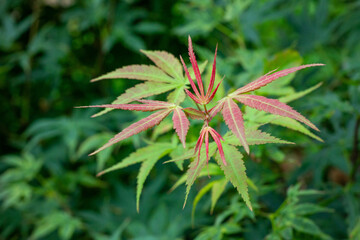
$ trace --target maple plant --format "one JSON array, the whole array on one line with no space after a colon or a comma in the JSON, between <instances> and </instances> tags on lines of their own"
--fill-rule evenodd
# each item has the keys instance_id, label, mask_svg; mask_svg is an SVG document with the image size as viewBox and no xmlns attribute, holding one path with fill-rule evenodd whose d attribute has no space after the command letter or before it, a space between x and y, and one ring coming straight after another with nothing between
<instances>
[{"instance_id":1,"label":"maple plant","mask_svg":"<svg viewBox=\"0 0 360 240\"><path fill-rule=\"evenodd\" d=\"M279 139L259 130L259 125L250 125L246 129L243 114L238 102L251 108L283 117L287 120L300 122L319 132L317 127L302 115L293 109L282 101L267 98L262 96L247 94L261 88L279 78L308 67L321 66L325 64L309 64L278 71L274 70L221 98L217 102L212 102L215 97L224 77L216 84L216 65L217 45L215 52L209 84L206 90L201 75L207 63L198 65L194 52L190 35L188 39L189 44L188 49L189 57L192 67L188 69L181 55L180 61L171 54L164 51L141 51L156 65L136 65L126 66L92 80L93 82L105 79L117 79L121 78L141 80L146 81L128 89L114 101L110 104L87 106L80 107L106 108L93 116L100 116L114 109L128 110L133 111L156 112L130 125L117 134L101 147L89 155L93 155L123 140L157 125L159 128L170 129L160 124L168 115L172 113L172 125L181 143L179 146L176 141L170 142L153 142L131 154L120 162L98 174L100 176L108 172L126 167L133 164L142 163L137 180L137 209L139 209L139 200L144 183L149 173L154 166L162 157L169 155L171 160L165 162L173 162L183 171L183 160L192 159L186 174L175 183L172 190L186 181L187 185L184 206L191 188L196 178L207 175L219 175L223 174L224 178L214 182L208 189L217 187L216 193L212 203L212 209L224 189L225 184L230 181L240 194L248 207L252 210L248 190L248 185L253 186L251 180L247 178L242 155L237 147L242 146L247 154L251 153L249 145L272 143L291 144L293 143ZM186 144L186 138L190 125L189 119L202 120L203 124L197 141ZM220 113L230 131L222 135L211 126L211 121ZM151 100L145 98L169 92L167 101ZM193 102L195 107L181 107L187 95ZM210 157L214 157L216 164L209 163ZM294 97L301 97L305 92ZM312 134L302 130L308 135ZM203 167L207 165L207 171ZM287 126L284 122L283 126Z\"/></svg>"}]
</instances>

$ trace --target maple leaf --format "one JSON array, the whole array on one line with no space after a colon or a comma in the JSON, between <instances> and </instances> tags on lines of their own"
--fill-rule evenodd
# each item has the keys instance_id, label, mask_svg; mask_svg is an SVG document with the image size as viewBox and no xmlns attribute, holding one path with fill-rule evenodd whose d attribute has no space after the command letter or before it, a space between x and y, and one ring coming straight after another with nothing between
<instances>
[{"instance_id":1,"label":"maple leaf","mask_svg":"<svg viewBox=\"0 0 360 240\"><path fill-rule=\"evenodd\" d=\"M194 72L197 83L197 88L181 56L180 57L184 70L193 90L195 94L195 95L188 90L184 89L188 96L192 99L197 103L203 105L205 105L209 103L214 97L222 81L222 80L219 82L214 91L212 91L214 86L216 69L216 64L217 46L216 46L214 59L212 72L208 89L207 88L207 92L205 95L203 83L200 72L193 49L191 37L189 35L188 39L189 47L188 52L189 50L189 56Z\"/></svg>"},{"instance_id":2,"label":"maple leaf","mask_svg":"<svg viewBox=\"0 0 360 240\"><path fill-rule=\"evenodd\" d=\"M209 159L218 152L215 158L218 164L218 170L211 169L211 175L219 175L222 169L226 179L216 184L214 182L209 184L199 193L194 202L194 210L197 202L205 192L215 188L212 202L216 202L224 188L227 179L237 189L247 206L252 210L247 184L254 185L246 175L242 154L238 151L237 146L242 146L248 155L250 151L249 145L272 143L292 144L291 143L274 137L257 129L245 129L243 114L236 101L251 108L279 116L280 122L273 118L268 121L303 132L310 136L315 136L300 124L300 122L318 131L317 127L302 115L284 103L302 96L316 87L310 89L279 100L267 98L263 96L252 95L247 93L263 87L279 78L308 67L320 66L324 64L309 64L278 71L274 70L236 90L220 100L208 111L207 106L213 99L223 79L215 86L217 46L216 45L208 89L205 89L201 75L208 61L198 65L190 36L188 36L188 52L192 68L187 68L181 56L179 61L173 55L163 51L148 51L140 50L156 65L136 65L126 66L92 80L97 81L105 79L125 78L146 81L127 90L110 104L95 105L83 107L100 108L106 109L93 116L98 116L114 109L149 112L156 111L150 115L132 124L113 137L105 144L89 155L95 154L123 140L157 125L173 112L172 123L166 123L166 132L173 127L182 144L176 147L171 143L154 143L145 148L138 150L123 161L99 173L99 176L107 172L122 168L129 165L142 162L137 180L136 206L139 210L139 200L144 183L151 170L159 159L169 153L172 159L166 162L176 162L179 168L183 168L182 164L185 159L196 158L190 164L186 175L175 184L174 188L183 182L187 184L184 206L186 202L190 189L197 177L204 175L203 167L207 164L209 167ZM204 123L197 141L186 148L186 138L190 125L187 117L198 120L202 120ZM210 126L210 121L221 111L224 121L231 131L223 137ZM167 96L167 102L154 100L149 100L144 98L164 93L169 91L173 91ZM187 94L196 104L197 109L189 107L183 109L180 105L184 100ZM181 145L185 149L185 153L178 150ZM291 120L284 124L284 118ZM208 142L211 135L213 142ZM186 88L190 85L192 92Z\"/></svg>"},{"instance_id":3,"label":"maple leaf","mask_svg":"<svg viewBox=\"0 0 360 240\"><path fill-rule=\"evenodd\" d=\"M274 99L270 99L262 96L252 95L246 95L242 94L245 93L256 90L266 85L279 78L308 67L317 66L322 66L325 64L309 64L287 69L273 73L275 70L268 73L254 81L238 89L219 101L215 107L210 110L210 120L221 110L222 110L223 117L226 123L234 134L240 141L246 152L249 154L249 149L245 134L243 117L240 109L233 100L234 99L252 108L263 111L297 120L307 125L317 131L320 131L315 125L299 113L286 104Z\"/></svg>"},{"instance_id":4,"label":"maple leaf","mask_svg":"<svg viewBox=\"0 0 360 240\"><path fill-rule=\"evenodd\" d=\"M93 82L94 82L106 79L132 79L145 81L145 83L138 84L133 87L128 89L115 100L111 104L127 104L135 100L144 98L164 93L173 90L170 94L169 101L179 104L185 99L183 94L185 85L181 64L173 55L164 51L147 51L141 50L148 58L154 62L156 66L150 65L131 65L120 68L91 80ZM94 117L98 117L114 109L115 108L107 108L102 111L92 116Z\"/></svg>"}]
</instances>

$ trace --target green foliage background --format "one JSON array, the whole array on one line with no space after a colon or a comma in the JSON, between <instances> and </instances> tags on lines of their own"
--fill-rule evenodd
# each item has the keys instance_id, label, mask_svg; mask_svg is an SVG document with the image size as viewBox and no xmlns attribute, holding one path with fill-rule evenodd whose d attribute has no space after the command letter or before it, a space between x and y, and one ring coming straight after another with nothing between
<instances>
[{"instance_id":1,"label":"green foliage background","mask_svg":"<svg viewBox=\"0 0 360 240\"><path fill-rule=\"evenodd\" d=\"M360 1L312 0L307 1L285 0L256 1L216 0L173 1L163 0L121 0L5 0L0 2L0 98L2 112L0 130L1 144L0 175L0 239L199 239L360 239L360 218L359 149L360 99ZM260 93L264 95L280 97L304 90L322 81L322 87L290 104L319 127L322 142L292 130L272 125L263 125L264 130L297 145L275 145L253 146L251 156L244 159L248 175L255 185L250 192L254 213L250 212L232 187L219 181L211 184L224 193L213 208L210 198L217 198L216 193L206 193L208 178L201 178L191 193L186 208L182 210L185 187L179 187L169 194L168 191L183 173L173 164L162 165L158 163L145 184L140 205L140 214L136 212L135 190L138 167L133 166L95 178L99 171L120 161L137 149L146 145L141 134L89 158L87 154L104 143L115 133L135 120L140 115L117 110L98 118L89 118L95 111L72 108L76 106L110 102L134 83L126 80L107 80L90 84L90 79L122 66L149 62L138 49L164 50L178 56L186 56L187 37L190 33L196 46L195 50L199 59L212 61L214 46L219 42L218 73L225 76L225 90L237 88L276 67L284 68L302 64L319 62L327 64L320 69L303 70L297 74L294 80L272 85ZM204 186L203 194L194 213L194 225L190 220L194 195ZM194 141L197 134L195 130L188 135L188 141Z\"/></svg>"}]
</instances>

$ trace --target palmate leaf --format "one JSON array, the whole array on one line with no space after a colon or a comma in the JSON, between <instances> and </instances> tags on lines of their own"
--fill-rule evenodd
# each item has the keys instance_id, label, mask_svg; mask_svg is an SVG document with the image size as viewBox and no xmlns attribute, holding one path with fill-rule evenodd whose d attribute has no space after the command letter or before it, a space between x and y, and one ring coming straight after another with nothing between
<instances>
[{"instance_id":1,"label":"palmate leaf","mask_svg":"<svg viewBox=\"0 0 360 240\"><path fill-rule=\"evenodd\" d=\"M174 128L176 131L177 135L178 135L180 140L183 145L184 149L186 147L185 145L185 141L186 137L190 124L189 120L187 119L185 114L181 108L179 107L177 107L173 109L173 117L172 119L174 124Z\"/></svg>"},{"instance_id":2,"label":"palmate leaf","mask_svg":"<svg viewBox=\"0 0 360 240\"><path fill-rule=\"evenodd\" d=\"M253 91L262 87L281 77L285 76L289 74L308 67L317 66L322 66L325 64L306 64L308 65L304 65L287 69L283 70L273 73L275 70L270 72L267 74L248 84L238 89L230 95L232 96L232 97L236 95Z\"/></svg>"},{"instance_id":3,"label":"palmate leaf","mask_svg":"<svg viewBox=\"0 0 360 240\"><path fill-rule=\"evenodd\" d=\"M142 83L128 89L114 101L110 104L127 104L136 100L151 96L160 94L169 91L178 87L178 84L166 84L162 83L146 82L147 83ZM107 108L102 111L98 113L93 115L92 117L97 117L102 115L108 112L114 110L111 108Z\"/></svg>"},{"instance_id":4,"label":"palmate leaf","mask_svg":"<svg viewBox=\"0 0 360 240\"><path fill-rule=\"evenodd\" d=\"M122 79L120 78L131 79L142 80L156 82L173 83L175 82L173 78L172 78L163 71L157 67L156 66L146 65L129 65L131 66L126 66L115 70L115 71L110 72L99 77L91 80L91 82L93 82L105 79Z\"/></svg>"},{"instance_id":5,"label":"palmate leaf","mask_svg":"<svg viewBox=\"0 0 360 240\"><path fill-rule=\"evenodd\" d=\"M235 97L235 99L244 104L255 109L265 111L274 114L287 117L292 118L301 122L307 125L315 130L319 131L319 129L307 119L299 113L291 108L291 107L275 99L269 99L265 97L261 96L253 95L240 95Z\"/></svg>"},{"instance_id":6,"label":"palmate leaf","mask_svg":"<svg viewBox=\"0 0 360 240\"><path fill-rule=\"evenodd\" d=\"M246 152L249 154L249 148L246 140L245 133L243 117L240 109L237 105L231 98L227 98L225 101L222 111L223 117L226 123L229 128L240 141Z\"/></svg>"},{"instance_id":7,"label":"palmate leaf","mask_svg":"<svg viewBox=\"0 0 360 240\"><path fill-rule=\"evenodd\" d=\"M188 51L189 49L189 56L191 64L193 68L197 84L197 88L196 86L181 56L180 55L180 59L184 68L187 77L191 86L191 87L195 94L191 93L189 90L185 89L185 91L190 98L191 98L197 103L202 105L207 104L213 99L222 81L220 81L214 91L212 91L214 85L216 72L216 63L217 47L216 47L213 65L212 73L210 79L209 85L206 94L205 91L200 70L198 65L196 59L193 49L192 42L190 36L188 38L189 46Z\"/></svg>"},{"instance_id":8,"label":"palmate leaf","mask_svg":"<svg viewBox=\"0 0 360 240\"><path fill-rule=\"evenodd\" d=\"M250 202L250 198L248 192L246 170L244 163L242 159L243 157L241 153L234 146L223 144L223 148L225 156L227 160L227 164L226 166L221 162L219 157L216 156L215 158L223 171L225 176L228 181L230 181L237 190L241 195L248 208L252 211L252 207Z\"/></svg>"},{"instance_id":9,"label":"palmate leaf","mask_svg":"<svg viewBox=\"0 0 360 240\"><path fill-rule=\"evenodd\" d=\"M184 80L180 63L172 54L162 51L146 51L142 50L142 52L154 62L158 66L136 65L126 66L92 80L95 81L106 79L121 78L143 80L148 82L136 85L136 86L127 90L115 100L111 104L126 104L135 100L163 93L178 88L184 88ZM95 117L100 116L112 110L110 107L92 116ZM177 98L174 98L174 102L182 102L180 90Z\"/></svg>"},{"instance_id":10,"label":"palmate leaf","mask_svg":"<svg viewBox=\"0 0 360 240\"><path fill-rule=\"evenodd\" d=\"M131 154L120 162L105 170L104 170L97 174L97 176L100 176L106 173L124 168L134 164L142 162L146 160L152 156L158 156L162 155L167 151L172 148L172 144L170 143L155 143L139 149Z\"/></svg>"},{"instance_id":11,"label":"palmate leaf","mask_svg":"<svg viewBox=\"0 0 360 240\"><path fill-rule=\"evenodd\" d=\"M165 109L157 112L145 118L140 120L137 122L132 124L119 133L117 134L104 145L100 148L89 155L93 155L106 148L112 145L125 139L138 133L154 126L160 123L172 110L173 109Z\"/></svg>"}]
</instances>

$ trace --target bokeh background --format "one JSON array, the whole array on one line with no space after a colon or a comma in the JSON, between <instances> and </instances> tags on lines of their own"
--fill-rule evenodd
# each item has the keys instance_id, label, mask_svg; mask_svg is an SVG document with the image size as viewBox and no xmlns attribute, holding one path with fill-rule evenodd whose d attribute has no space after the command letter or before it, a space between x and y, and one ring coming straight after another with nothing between
<instances>
[{"instance_id":1,"label":"bokeh background","mask_svg":"<svg viewBox=\"0 0 360 240\"><path fill-rule=\"evenodd\" d=\"M301 1L293 0L196 0L192 1L146 0L1 0L0 5L0 93L1 110L0 125L0 239L143 239L360 239L360 158L360 1L314 0ZM276 97L303 90L323 81L321 88L290 104L319 127L322 142L298 132L275 126L265 127L272 135L297 143L290 146L271 145L254 147L252 158L245 158L247 173L259 189L250 192L255 211L249 212L235 190L230 185L210 215L210 195L205 195L196 208L194 224L191 224L192 202L197 191L209 180L205 178L198 181L184 210L182 208L185 190L181 187L170 193L168 191L182 173L173 165L157 164L145 184L140 213L136 213L135 202L137 165L96 178L96 172L119 161L144 144L141 136L136 136L94 158L86 155L103 143L123 127L136 119L138 115L122 111L115 111L98 118L89 118L95 111L72 108L76 106L110 102L135 83L128 80L106 80L90 84L89 79L126 65L151 63L140 53L139 49L164 50L178 56L187 56L187 35L193 38L198 59L212 61L215 44L219 44L218 72L226 77L225 89L237 88L263 74L268 66L276 64L282 67L290 62L296 64L322 62L326 67L303 70L297 74L291 85L269 93ZM303 215L301 222L295 215Z\"/></svg>"}]
</instances>

